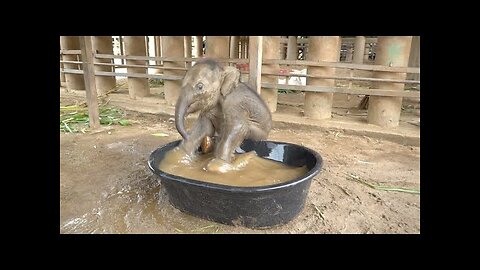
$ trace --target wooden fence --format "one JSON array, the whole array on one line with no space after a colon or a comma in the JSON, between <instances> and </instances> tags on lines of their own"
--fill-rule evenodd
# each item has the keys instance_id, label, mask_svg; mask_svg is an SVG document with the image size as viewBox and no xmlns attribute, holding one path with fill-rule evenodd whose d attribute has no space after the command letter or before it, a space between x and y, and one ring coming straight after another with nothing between
<instances>
[{"instance_id":1,"label":"wooden fence","mask_svg":"<svg viewBox=\"0 0 480 270\"><path fill-rule=\"evenodd\" d=\"M354 76L355 70L420 74L420 68L406 67L393 67L377 65L345 63L346 62L318 62L297 60L262 59L260 50L261 46L261 38L260 44L251 38L249 46L249 59L215 59L223 63L229 63L237 65L244 65L248 64L249 70L241 69L242 74L249 74L249 80L257 91L261 88L283 89L310 92L336 93L358 95L409 97L420 98L420 92L418 91L383 89L369 89L352 87L352 82L380 82L399 83L419 85L421 81L413 80L402 80L386 79L370 77L358 77ZM187 71L187 67L166 67L162 65L154 64L149 64L149 60L155 61L155 63L166 62L191 62L198 61L200 58L157 57L145 56L130 56L107 54L99 54L92 50L91 37L80 37L82 46L82 50L60 50L60 55L82 55L83 61L68 61L60 60L60 63L67 64L78 64L84 67L83 70L79 69L73 69L61 68L60 72L68 74L85 74L85 70L91 73L88 77L94 78L96 76L122 76L126 77L171 80L182 80L183 76L177 75L134 73L129 72L125 73L101 71L95 71L94 65L109 66L113 68L126 68L130 67L166 70L178 70ZM261 83L261 75L276 75L280 77L300 77L343 80L349 82L348 87L333 87L309 85L295 85L283 84ZM321 76L308 74L308 67L328 67L347 70L348 76ZM279 64L281 71L277 73L259 72L261 64ZM115 64L113 59L136 60L144 60L146 65L120 64ZM290 66L303 67L307 69L307 74L292 74L288 72ZM111 63L105 63L95 62L93 58L102 59L110 59ZM92 89L88 89L90 84L86 84L87 93ZM90 65L90 69L84 68ZM261 86L255 85L260 82ZM91 58L92 62L87 62ZM87 94L87 103L89 98ZM95 94L96 99L96 89Z\"/></svg>"}]
</instances>

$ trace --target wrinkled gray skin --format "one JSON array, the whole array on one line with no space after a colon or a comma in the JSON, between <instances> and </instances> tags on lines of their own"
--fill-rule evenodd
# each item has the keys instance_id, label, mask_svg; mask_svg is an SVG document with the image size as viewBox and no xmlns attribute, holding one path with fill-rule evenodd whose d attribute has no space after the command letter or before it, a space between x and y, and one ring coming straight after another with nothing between
<instances>
[{"instance_id":1,"label":"wrinkled gray skin","mask_svg":"<svg viewBox=\"0 0 480 270\"><path fill-rule=\"evenodd\" d=\"M257 93L247 85L240 81L240 71L233 67L223 67L211 59L203 59L195 64L186 74L182 82L181 94L176 105L175 115L176 127L183 138L180 146L190 157L194 156L204 137L218 135L214 151L215 158L231 164L235 149L246 139L261 140L266 139L271 129L271 114L265 103ZM189 132L185 130L184 119L188 114L200 111L199 117Z\"/></svg>"}]
</instances>

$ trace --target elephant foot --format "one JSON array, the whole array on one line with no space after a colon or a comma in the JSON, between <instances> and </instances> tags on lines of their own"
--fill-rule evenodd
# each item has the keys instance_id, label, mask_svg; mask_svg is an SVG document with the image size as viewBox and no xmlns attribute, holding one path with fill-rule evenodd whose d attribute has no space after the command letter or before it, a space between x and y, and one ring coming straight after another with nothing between
<instances>
[{"instance_id":1,"label":"elephant foot","mask_svg":"<svg viewBox=\"0 0 480 270\"><path fill-rule=\"evenodd\" d=\"M231 171L237 171L242 169L246 167L249 163L250 159L256 156L256 152L252 151L247 153L239 155L238 155L234 162L230 163L227 162L221 159L217 158L212 159L207 165L205 169L208 171L212 172L221 173L225 173Z\"/></svg>"},{"instance_id":2,"label":"elephant foot","mask_svg":"<svg viewBox=\"0 0 480 270\"><path fill-rule=\"evenodd\" d=\"M257 156L256 152L255 151L251 151L246 153L238 155L233 163L233 166L237 169L235 170L239 170L247 166L249 162L252 158Z\"/></svg>"},{"instance_id":3,"label":"elephant foot","mask_svg":"<svg viewBox=\"0 0 480 270\"><path fill-rule=\"evenodd\" d=\"M211 172L220 173L225 173L234 170L234 168L231 163L229 163L223 160L216 158L215 158L211 160L204 169Z\"/></svg>"},{"instance_id":4,"label":"elephant foot","mask_svg":"<svg viewBox=\"0 0 480 270\"><path fill-rule=\"evenodd\" d=\"M166 161L167 161L172 164L179 163L187 165L191 164L195 159L196 157L195 155L191 155L186 152L185 151L185 150L180 147L177 147L172 150L171 150L169 154L165 156Z\"/></svg>"}]
</instances>

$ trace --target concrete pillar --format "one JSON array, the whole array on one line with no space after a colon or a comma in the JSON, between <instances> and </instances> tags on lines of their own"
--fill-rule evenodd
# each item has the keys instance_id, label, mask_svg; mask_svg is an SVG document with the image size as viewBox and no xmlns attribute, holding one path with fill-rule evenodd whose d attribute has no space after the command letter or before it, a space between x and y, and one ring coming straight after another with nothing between
<instances>
[{"instance_id":1,"label":"concrete pillar","mask_svg":"<svg viewBox=\"0 0 480 270\"><path fill-rule=\"evenodd\" d=\"M182 58L184 55L184 36L162 36L163 48L163 53L164 57L169 57ZM179 96L181 88L181 80L164 80L164 87L165 99L167 102L167 104L174 106ZM173 62L165 61L164 64L165 67L185 67L185 62ZM164 73L167 75L173 75L182 76L184 73L184 71L180 70L165 69Z\"/></svg>"},{"instance_id":2,"label":"concrete pillar","mask_svg":"<svg viewBox=\"0 0 480 270\"><path fill-rule=\"evenodd\" d=\"M230 43L229 38L229 36L207 36L206 39L206 56L214 58L221 58L228 59L230 54L229 47Z\"/></svg>"},{"instance_id":3,"label":"concrete pillar","mask_svg":"<svg viewBox=\"0 0 480 270\"><path fill-rule=\"evenodd\" d=\"M239 58L239 36L231 36L230 39L230 57L231 59L235 59Z\"/></svg>"},{"instance_id":4,"label":"concrete pillar","mask_svg":"<svg viewBox=\"0 0 480 270\"><path fill-rule=\"evenodd\" d=\"M147 54L145 43L145 36L124 36L125 48L125 56L146 56ZM129 95L131 99L135 99L137 97L143 97L149 95L150 91L148 82L148 78L139 78L129 77L127 81L129 90ZM147 68L127 67L127 73L140 73L147 74ZM144 60L127 60L127 65L146 65L148 61Z\"/></svg>"},{"instance_id":5,"label":"concrete pillar","mask_svg":"<svg viewBox=\"0 0 480 270\"><path fill-rule=\"evenodd\" d=\"M184 36L184 47L185 53L184 51L185 58L192 58L192 36ZM186 68L190 68L192 66L192 62L186 62L185 66Z\"/></svg>"},{"instance_id":6,"label":"concrete pillar","mask_svg":"<svg viewBox=\"0 0 480 270\"><path fill-rule=\"evenodd\" d=\"M203 57L203 36L195 36L195 49L196 53L195 56L196 58L200 58Z\"/></svg>"},{"instance_id":7,"label":"concrete pillar","mask_svg":"<svg viewBox=\"0 0 480 270\"><path fill-rule=\"evenodd\" d=\"M68 90L85 90L85 85L83 75L79 74L70 74L66 73L65 76L66 86ZM80 50L79 36L61 36L61 50ZM81 60L81 55L63 55L63 60L68 61L77 61ZM81 64L69 64L65 63L63 68L70 69L82 69Z\"/></svg>"},{"instance_id":8,"label":"concrete pillar","mask_svg":"<svg viewBox=\"0 0 480 270\"><path fill-rule=\"evenodd\" d=\"M297 36L290 36L288 37L287 54L287 60L297 60L298 54Z\"/></svg>"},{"instance_id":9,"label":"concrete pillar","mask_svg":"<svg viewBox=\"0 0 480 270\"><path fill-rule=\"evenodd\" d=\"M311 36L309 39L309 47L307 57L307 61L317 61L338 62L340 53L339 48L340 48L339 44L341 40L339 36ZM315 119L329 119L331 115L333 97L333 93L306 92L305 97L304 108L305 116ZM308 67L308 74L314 75L331 76L335 76L335 68L321 67ZM317 85L335 87L335 79L307 78L306 85Z\"/></svg>"},{"instance_id":10,"label":"concrete pillar","mask_svg":"<svg viewBox=\"0 0 480 270\"><path fill-rule=\"evenodd\" d=\"M409 62L409 67L420 67L420 36L413 36L412 41L410 53ZM420 80L420 74L408 74L407 77L410 80Z\"/></svg>"},{"instance_id":11,"label":"concrete pillar","mask_svg":"<svg viewBox=\"0 0 480 270\"><path fill-rule=\"evenodd\" d=\"M97 51L97 53L102 54L113 54L113 45L111 36L95 36L93 39L93 49ZM95 80L96 84L97 92L98 95L103 95L108 91L116 87L116 80L114 76L95 76ZM113 66L105 66L95 65L95 70L98 71L114 72ZM94 58L95 63L111 63L114 62L110 59L106 59Z\"/></svg>"},{"instance_id":12,"label":"concrete pillar","mask_svg":"<svg viewBox=\"0 0 480 270\"><path fill-rule=\"evenodd\" d=\"M356 36L355 39L353 57L353 63L358 64L363 64L364 55L365 47L365 43L366 41L365 36Z\"/></svg>"},{"instance_id":13,"label":"concrete pillar","mask_svg":"<svg viewBox=\"0 0 480 270\"><path fill-rule=\"evenodd\" d=\"M285 60L287 56L288 39L288 36L280 36L280 40L287 39L287 43L280 42L279 49L280 47L280 58L278 59Z\"/></svg>"},{"instance_id":14,"label":"concrete pillar","mask_svg":"<svg viewBox=\"0 0 480 270\"><path fill-rule=\"evenodd\" d=\"M378 38L376 59L374 64L378 65L398 67L408 67L408 62L412 39L412 36L380 36ZM370 96L368 110L368 123L378 125L384 127L395 127L399 125L402 101L402 97L392 97ZM381 89L404 90L404 84L400 83L395 83L375 82L371 85L376 89ZM380 72L375 72L375 78L382 78L402 80L406 79L406 73Z\"/></svg>"},{"instance_id":15,"label":"concrete pillar","mask_svg":"<svg viewBox=\"0 0 480 270\"><path fill-rule=\"evenodd\" d=\"M280 36L263 36L263 47L262 51L263 59L280 59ZM272 89L268 88L261 88L261 96L266 103L269 108L271 112L275 112L277 108L278 90L277 88ZM262 65L262 72L269 73L279 73L279 64L270 64L268 65ZM278 84L278 76L270 75L262 75L261 83L265 83Z\"/></svg>"}]
</instances>

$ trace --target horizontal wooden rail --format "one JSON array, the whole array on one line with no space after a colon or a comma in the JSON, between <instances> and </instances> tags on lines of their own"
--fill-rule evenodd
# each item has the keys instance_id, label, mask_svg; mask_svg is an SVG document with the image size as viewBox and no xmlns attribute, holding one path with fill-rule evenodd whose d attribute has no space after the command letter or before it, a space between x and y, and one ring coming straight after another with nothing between
<instances>
[{"instance_id":1,"label":"horizontal wooden rail","mask_svg":"<svg viewBox=\"0 0 480 270\"><path fill-rule=\"evenodd\" d=\"M278 84L262 83L262 88L270 88L294 90L299 91L316 92L320 92L324 93L328 92L335 93L351 94L362 95L386 96L405 97L420 97L420 91L389 90L385 89L374 89L344 88L337 87L319 86L310 85L302 86L294 85Z\"/></svg>"},{"instance_id":2,"label":"horizontal wooden rail","mask_svg":"<svg viewBox=\"0 0 480 270\"><path fill-rule=\"evenodd\" d=\"M61 60L60 63L75 64L83 64L83 62L81 61L73 61Z\"/></svg>"},{"instance_id":3,"label":"horizontal wooden rail","mask_svg":"<svg viewBox=\"0 0 480 270\"><path fill-rule=\"evenodd\" d=\"M60 54L69 55L81 55L81 50L60 50Z\"/></svg>"},{"instance_id":4,"label":"horizontal wooden rail","mask_svg":"<svg viewBox=\"0 0 480 270\"><path fill-rule=\"evenodd\" d=\"M420 73L420 68L406 67L390 67L378 65L372 65L358 64L334 62L318 62L314 61L294 60L287 60L269 59L265 59L261 62L264 64L273 64L288 65L305 66L309 66L330 67L335 68L354 69L359 70L382 71L388 72L407 73Z\"/></svg>"},{"instance_id":5,"label":"horizontal wooden rail","mask_svg":"<svg viewBox=\"0 0 480 270\"><path fill-rule=\"evenodd\" d=\"M101 54L95 54L95 58L111 59L115 58L119 59L136 60L149 60L153 61L176 62L189 62L198 61L205 58L191 58L169 57L161 57L139 56L127 56L121 55ZM215 58L215 60L219 62L236 63L248 63L248 59L231 59Z\"/></svg>"},{"instance_id":6,"label":"horizontal wooden rail","mask_svg":"<svg viewBox=\"0 0 480 270\"><path fill-rule=\"evenodd\" d=\"M402 83L416 84L420 84L420 81L410 80L401 80L387 79L375 78L357 77L353 77L331 76L322 76L318 75L302 74L294 74L288 73L290 74L272 73L262 72L262 75L270 75L279 76L286 77L284 76L293 77L307 77L311 78L330 79L342 80L355 81L364 81L381 82Z\"/></svg>"},{"instance_id":7,"label":"horizontal wooden rail","mask_svg":"<svg viewBox=\"0 0 480 270\"><path fill-rule=\"evenodd\" d=\"M98 76L121 76L125 77L142 78L164 79L165 80L182 80L183 76L172 75L158 74L151 74L129 73L123 73L111 72L99 71L95 71L95 75ZM63 73L78 74L83 74L83 70L68 69L64 69Z\"/></svg>"},{"instance_id":8,"label":"horizontal wooden rail","mask_svg":"<svg viewBox=\"0 0 480 270\"><path fill-rule=\"evenodd\" d=\"M340 39L342 43L348 44L349 43L354 43L355 41L355 37L350 37L352 38L342 38ZM297 44L307 44L309 43L309 39L307 38L297 38ZM365 41L366 44L371 43L377 43L378 39L379 38L366 38ZM288 42L288 38L280 38L280 42L282 43L286 43Z\"/></svg>"},{"instance_id":9,"label":"horizontal wooden rail","mask_svg":"<svg viewBox=\"0 0 480 270\"><path fill-rule=\"evenodd\" d=\"M168 67L157 65L141 65L125 64L121 64L103 63L94 63L95 65L110 66L114 66L118 68L136 67L143 68L163 69L178 70L184 70L184 71L188 70L187 68L177 67Z\"/></svg>"}]
</instances>

